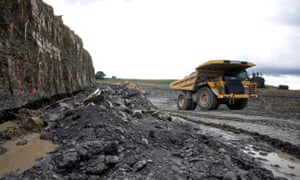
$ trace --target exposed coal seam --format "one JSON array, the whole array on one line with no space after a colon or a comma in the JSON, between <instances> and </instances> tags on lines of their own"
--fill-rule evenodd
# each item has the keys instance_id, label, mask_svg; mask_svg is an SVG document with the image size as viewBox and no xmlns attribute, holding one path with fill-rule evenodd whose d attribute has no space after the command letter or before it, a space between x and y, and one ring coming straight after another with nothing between
<instances>
[{"instance_id":1,"label":"exposed coal seam","mask_svg":"<svg viewBox=\"0 0 300 180\"><path fill-rule=\"evenodd\" d=\"M11 109L7 109L0 111L0 123L3 123L17 118L15 114L19 111L19 109L25 108L33 110L41 108L52 104L59 100L69 97L71 97L87 89L95 87L93 86L95 85L88 87L81 90L70 93L67 93L57 94L48 98L44 98L37 100L36 100L18 108Z\"/></svg>"}]
</instances>

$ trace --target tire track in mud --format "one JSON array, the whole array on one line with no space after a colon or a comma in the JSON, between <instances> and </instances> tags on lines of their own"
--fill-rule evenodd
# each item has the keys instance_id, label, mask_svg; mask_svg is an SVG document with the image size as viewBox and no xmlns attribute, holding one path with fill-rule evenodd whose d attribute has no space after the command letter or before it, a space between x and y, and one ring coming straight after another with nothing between
<instances>
[{"instance_id":1,"label":"tire track in mud","mask_svg":"<svg viewBox=\"0 0 300 180\"><path fill-rule=\"evenodd\" d=\"M166 110L170 115L179 117L191 122L195 123L202 124L212 127L218 128L223 130L232 132L236 134L246 134L251 136L257 141L262 141L267 143L274 147L274 148L292 155L299 159L300 157L300 148L299 144L294 143L299 135L299 124L290 122L288 124L286 120L277 120L283 122L274 122L275 120L272 121L272 118L268 118L256 116L249 116L249 118L244 118L238 114L229 114L227 113L223 115L217 114L217 115L204 112L186 111ZM290 135L293 139L289 140L289 135L282 137L279 135L283 136L279 130L279 128L283 128L288 129L289 133L293 133L295 130L294 134ZM268 127L266 126L270 126L267 132L262 131ZM232 124L227 122L235 122ZM235 125L239 122L239 126ZM246 128L250 126L250 130ZM258 127L263 126L262 129ZM271 132L273 128L274 132ZM276 134L278 136L273 136ZM241 126L244 125L244 127Z\"/></svg>"},{"instance_id":2,"label":"tire track in mud","mask_svg":"<svg viewBox=\"0 0 300 180\"><path fill-rule=\"evenodd\" d=\"M195 111L180 111L180 113L182 113L197 117L201 117L213 119L225 120L230 121L234 121L246 123L257 124L266 126L270 126L280 128L284 128L282 129L288 128L292 130L299 130L300 128L300 123L296 123L291 121L292 120L286 120L268 117L258 116L249 115L233 114L223 111L199 112ZM168 110L169 112L173 112L178 113L179 111ZM215 113L211 115L211 112Z\"/></svg>"}]
</instances>

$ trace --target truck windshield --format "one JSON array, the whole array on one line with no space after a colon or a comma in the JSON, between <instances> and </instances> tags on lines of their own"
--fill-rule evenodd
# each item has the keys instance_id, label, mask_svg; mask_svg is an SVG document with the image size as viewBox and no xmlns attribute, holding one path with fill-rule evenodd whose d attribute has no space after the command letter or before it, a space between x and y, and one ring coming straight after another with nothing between
<instances>
[{"instance_id":1,"label":"truck windshield","mask_svg":"<svg viewBox=\"0 0 300 180\"><path fill-rule=\"evenodd\" d=\"M243 70L238 73L238 77L242 80L248 80L249 78L247 73L246 70Z\"/></svg>"},{"instance_id":2,"label":"truck windshield","mask_svg":"<svg viewBox=\"0 0 300 180\"><path fill-rule=\"evenodd\" d=\"M225 73L225 77L226 76L236 77L242 80L249 80L249 78L246 70L241 70L243 71L230 71Z\"/></svg>"}]
</instances>

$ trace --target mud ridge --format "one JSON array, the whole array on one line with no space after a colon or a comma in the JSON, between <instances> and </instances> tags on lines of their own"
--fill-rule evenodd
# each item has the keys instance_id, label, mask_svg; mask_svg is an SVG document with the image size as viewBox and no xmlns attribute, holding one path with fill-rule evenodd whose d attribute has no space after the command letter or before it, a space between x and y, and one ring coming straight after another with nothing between
<instances>
[{"instance_id":1,"label":"mud ridge","mask_svg":"<svg viewBox=\"0 0 300 180\"><path fill-rule=\"evenodd\" d=\"M248 131L243 129L233 127L228 125L222 124L209 123L201 121L194 120L183 115L180 115L176 113L169 113L173 115L173 116L177 116L185 119L194 123L202 124L213 127L221 129L226 131L230 131L236 134L238 134L242 133L247 134L253 137L258 141L263 141L269 144L275 148L292 155L299 159L300 157L300 147L297 146L288 142L285 142L279 139L276 139L269 136L260 134L255 132Z\"/></svg>"}]
</instances>

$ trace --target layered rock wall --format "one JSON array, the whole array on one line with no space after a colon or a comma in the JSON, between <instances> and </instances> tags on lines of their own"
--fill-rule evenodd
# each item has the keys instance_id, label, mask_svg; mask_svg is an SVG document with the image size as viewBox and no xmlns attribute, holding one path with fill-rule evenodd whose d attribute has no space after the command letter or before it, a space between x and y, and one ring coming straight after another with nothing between
<instances>
[{"instance_id":1,"label":"layered rock wall","mask_svg":"<svg viewBox=\"0 0 300 180\"><path fill-rule=\"evenodd\" d=\"M44 98L48 98L59 94L72 93L80 90L94 83L94 70L91 57L88 52L84 49L82 41L74 32L64 25L61 16L54 15L52 7L46 4L41 0L1 0L0 3L0 110L17 108L27 104Z\"/></svg>"}]
</instances>

